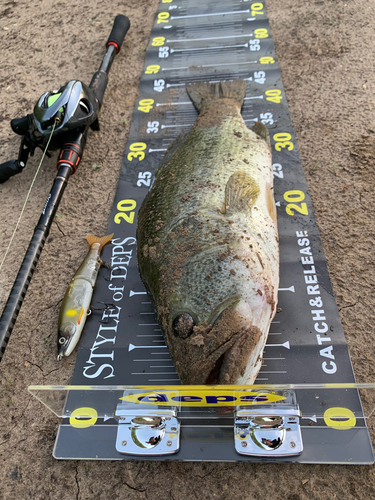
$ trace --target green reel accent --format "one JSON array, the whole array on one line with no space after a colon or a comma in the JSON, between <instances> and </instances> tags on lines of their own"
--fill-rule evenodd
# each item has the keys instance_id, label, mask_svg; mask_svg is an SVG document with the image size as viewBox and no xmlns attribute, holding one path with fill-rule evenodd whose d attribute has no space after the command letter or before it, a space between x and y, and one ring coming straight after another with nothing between
<instances>
[{"instance_id":1,"label":"green reel accent","mask_svg":"<svg viewBox=\"0 0 375 500\"><path fill-rule=\"evenodd\" d=\"M50 96L49 96L47 104L48 104L48 107L52 106L59 98L62 94L63 93L57 93ZM60 109L59 107L59 112L63 113L63 107L61 107Z\"/></svg>"}]
</instances>

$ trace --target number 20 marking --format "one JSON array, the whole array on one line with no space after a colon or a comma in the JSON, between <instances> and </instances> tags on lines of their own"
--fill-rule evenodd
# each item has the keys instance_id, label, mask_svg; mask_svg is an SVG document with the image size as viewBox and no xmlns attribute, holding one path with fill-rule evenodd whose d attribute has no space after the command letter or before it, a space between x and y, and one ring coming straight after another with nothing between
<instances>
[{"instance_id":1,"label":"number 20 marking","mask_svg":"<svg viewBox=\"0 0 375 500\"><path fill-rule=\"evenodd\" d=\"M286 211L289 215L294 216L294 210L304 215L308 215L308 209L306 203L301 203L305 198L305 194L299 190L292 190L284 193L284 197L285 201L290 202L296 202L294 203L289 203L286 207ZM295 204L300 202L300 205Z\"/></svg>"},{"instance_id":2,"label":"number 20 marking","mask_svg":"<svg viewBox=\"0 0 375 500\"><path fill-rule=\"evenodd\" d=\"M136 200L126 199L121 201L117 204L117 208L120 212L115 215L114 220L116 224L120 224L121 220L123 219L127 222L133 225L135 213L133 210L136 208ZM125 212L130 212L129 214L123 213Z\"/></svg>"}]
</instances>

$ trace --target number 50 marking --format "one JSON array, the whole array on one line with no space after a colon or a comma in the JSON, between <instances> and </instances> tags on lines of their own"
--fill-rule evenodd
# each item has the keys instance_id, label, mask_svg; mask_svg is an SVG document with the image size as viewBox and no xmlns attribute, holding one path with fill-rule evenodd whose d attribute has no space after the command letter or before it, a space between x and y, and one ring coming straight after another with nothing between
<instances>
[{"instance_id":1,"label":"number 50 marking","mask_svg":"<svg viewBox=\"0 0 375 500\"><path fill-rule=\"evenodd\" d=\"M134 218L135 214L134 210L136 207L136 200L126 199L121 201L117 204L117 208L120 212L115 215L114 220L116 224L120 224L121 220L123 219L127 222L131 224L134 222ZM123 212L131 212L128 214Z\"/></svg>"},{"instance_id":2,"label":"number 50 marking","mask_svg":"<svg viewBox=\"0 0 375 500\"><path fill-rule=\"evenodd\" d=\"M308 215L308 211L307 204L302 202L305 198L305 194L299 190L292 190L284 193L284 197L285 201L290 202L295 202L293 203L289 203L286 207L286 211L289 215L294 216L294 210L304 215ZM300 202L300 205L295 204Z\"/></svg>"}]
</instances>

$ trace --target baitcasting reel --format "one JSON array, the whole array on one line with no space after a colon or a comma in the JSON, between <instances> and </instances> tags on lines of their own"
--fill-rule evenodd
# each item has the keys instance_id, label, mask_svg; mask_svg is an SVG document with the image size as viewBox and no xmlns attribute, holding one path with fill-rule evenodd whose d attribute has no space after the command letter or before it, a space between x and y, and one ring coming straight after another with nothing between
<instances>
[{"instance_id":1,"label":"baitcasting reel","mask_svg":"<svg viewBox=\"0 0 375 500\"><path fill-rule=\"evenodd\" d=\"M72 80L55 91L44 93L35 105L33 114L11 120L12 130L17 134L22 136L18 159L9 161L0 165L0 183L4 182L14 175L21 172L25 166L29 156L33 156L36 148L44 149L50 139L48 150L53 151L60 149L69 139L69 133L74 130L83 132L88 125L94 130L99 130L98 113L99 115L100 104L90 87L77 80ZM50 137L53 129L51 140Z\"/></svg>"}]
</instances>

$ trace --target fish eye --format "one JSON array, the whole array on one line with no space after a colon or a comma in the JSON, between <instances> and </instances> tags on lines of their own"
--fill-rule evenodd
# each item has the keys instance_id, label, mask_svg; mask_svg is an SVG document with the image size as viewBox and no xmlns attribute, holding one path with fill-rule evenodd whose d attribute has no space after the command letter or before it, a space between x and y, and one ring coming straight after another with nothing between
<instances>
[{"instance_id":1,"label":"fish eye","mask_svg":"<svg viewBox=\"0 0 375 500\"><path fill-rule=\"evenodd\" d=\"M195 324L195 321L189 313L184 312L180 314L174 319L173 324L173 329L175 336L185 339L192 335Z\"/></svg>"},{"instance_id":2,"label":"fish eye","mask_svg":"<svg viewBox=\"0 0 375 500\"><path fill-rule=\"evenodd\" d=\"M61 345L65 344L66 340L66 338L64 337L60 337L59 342L60 346Z\"/></svg>"}]
</instances>

